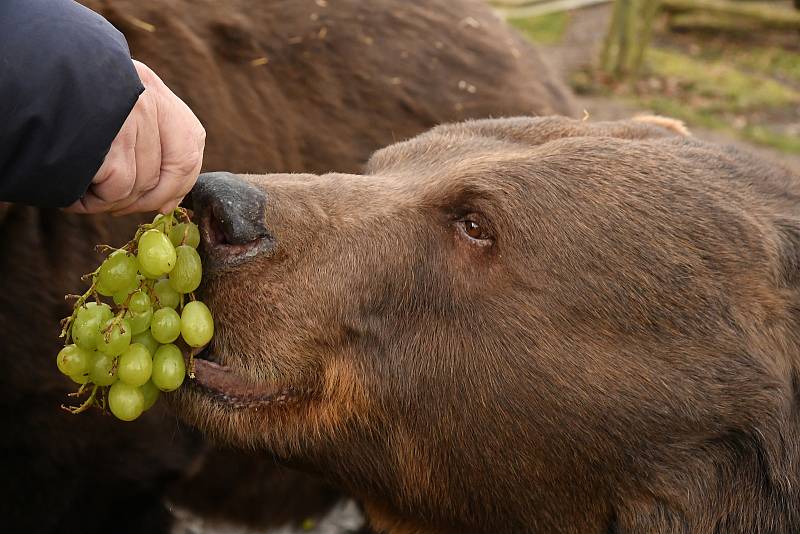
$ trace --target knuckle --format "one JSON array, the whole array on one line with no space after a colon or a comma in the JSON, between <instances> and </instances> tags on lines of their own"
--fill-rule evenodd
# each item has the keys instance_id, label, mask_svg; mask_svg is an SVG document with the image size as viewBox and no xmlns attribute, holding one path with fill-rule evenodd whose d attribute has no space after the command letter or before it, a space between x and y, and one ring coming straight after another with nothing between
<instances>
[{"instance_id":1,"label":"knuckle","mask_svg":"<svg viewBox=\"0 0 800 534\"><path fill-rule=\"evenodd\" d=\"M143 114L148 115L152 115L155 110L155 104L153 101L153 97L152 90L145 88L137 101L136 106Z\"/></svg>"},{"instance_id":2,"label":"knuckle","mask_svg":"<svg viewBox=\"0 0 800 534\"><path fill-rule=\"evenodd\" d=\"M97 196L104 201L115 202L123 199L129 196L134 190L136 179L135 165L132 170L130 163L126 161L120 163L115 166L108 180L99 185L96 189Z\"/></svg>"},{"instance_id":3,"label":"knuckle","mask_svg":"<svg viewBox=\"0 0 800 534\"><path fill-rule=\"evenodd\" d=\"M95 174L92 180L92 184L99 184L104 182L110 178L113 174L113 168L112 161L107 156Z\"/></svg>"},{"instance_id":4,"label":"knuckle","mask_svg":"<svg viewBox=\"0 0 800 534\"><path fill-rule=\"evenodd\" d=\"M142 185L141 192L146 193L151 191L155 189L159 184L160 180L158 175L154 175L152 178Z\"/></svg>"},{"instance_id":5,"label":"knuckle","mask_svg":"<svg viewBox=\"0 0 800 534\"><path fill-rule=\"evenodd\" d=\"M183 175L192 174L202 161L202 151L198 149L199 150L189 151L185 152L182 156L177 159L174 166L175 172Z\"/></svg>"},{"instance_id":6,"label":"knuckle","mask_svg":"<svg viewBox=\"0 0 800 534\"><path fill-rule=\"evenodd\" d=\"M125 196L127 196L134 191L136 184L137 178L137 174L136 163L134 158L129 158L127 166L125 173L125 183L124 181Z\"/></svg>"}]
</instances>

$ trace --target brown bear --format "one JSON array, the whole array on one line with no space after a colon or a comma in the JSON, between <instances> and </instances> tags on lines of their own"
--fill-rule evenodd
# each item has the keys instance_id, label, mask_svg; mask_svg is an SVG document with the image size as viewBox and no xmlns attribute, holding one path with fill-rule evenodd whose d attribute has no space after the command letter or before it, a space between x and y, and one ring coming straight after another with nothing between
<instances>
[{"instance_id":1,"label":"brown bear","mask_svg":"<svg viewBox=\"0 0 800 534\"><path fill-rule=\"evenodd\" d=\"M207 129L206 168L245 171L357 171L373 150L416 134L442 121L525 113L572 113L570 93L552 76L535 51L477 0L384 0L290 1L86 0L82 3L104 14L126 34L133 56L150 65L199 116ZM170 416L156 411L129 425L96 412L73 418L59 408L74 385L59 374L53 362L59 348L58 323L70 310L62 295L81 290L80 275L94 269L101 258L92 249L97 242L119 245L131 238L136 218L79 217L56 211L0 204L0 337L3 341L0 398L1 453L6 460L0 487L5 532L143 532L168 528L169 516L162 503L166 485L196 466L197 441ZM236 458L209 456L205 468L180 489L196 493L203 513L225 518L244 508L250 515L245 519L260 524L305 516L285 503L291 495L301 504L329 504L334 497L327 488L312 488L313 499L300 489L286 490L285 472L270 480L270 461L256 469ZM282 498L264 497L262 489L274 485ZM219 490L233 484L236 491ZM170 499L181 503L181 493Z\"/></svg>"},{"instance_id":2,"label":"brown bear","mask_svg":"<svg viewBox=\"0 0 800 534\"><path fill-rule=\"evenodd\" d=\"M380 532L749 533L800 532L800 450L798 443L800 336L800 177L750 156L675 133L681 127L660 120L589 123L563 118L514 118L446 125L374 153L363 174L202 175L193 194L206 264L203 298L215 313L216 335L194 362L195 379L175 397L180 413L203 431L240 446L258 448L321 473L362 500L373 527Z\"/></svg>"}]
</instances>

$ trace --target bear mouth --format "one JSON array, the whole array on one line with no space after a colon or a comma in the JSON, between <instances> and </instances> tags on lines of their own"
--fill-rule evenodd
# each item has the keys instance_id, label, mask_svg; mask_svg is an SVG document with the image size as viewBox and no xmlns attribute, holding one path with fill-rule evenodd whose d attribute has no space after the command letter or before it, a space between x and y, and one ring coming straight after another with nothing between
<instances>
[{"instance_id":1,"label":"bear mouth","mask_svg":"<svg viewBox=\"0 0 800 534\"><path fill-rule=\"evenodd\" d=\"M190 376L190 385L220 403L233 408L253 408L283 405L299 400L298 392L294 389L278 383L268 383L257 381L227 366L216 362L213 353L210 348L206 347L189 362Z\"/></svg>"}]
</instances>

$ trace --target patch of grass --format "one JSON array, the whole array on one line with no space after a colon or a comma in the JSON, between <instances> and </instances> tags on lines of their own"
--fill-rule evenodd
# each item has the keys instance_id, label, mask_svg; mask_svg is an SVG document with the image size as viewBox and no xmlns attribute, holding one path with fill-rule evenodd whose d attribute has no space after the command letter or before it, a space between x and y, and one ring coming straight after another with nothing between
<instances>
[{"instance_id":1,"label":"patch of grass","mask_svg":"<svg viewBox=\"0 0 800 534\"><path fill-rule=\"evenodd\" d=\"M698 126L707 129L716 129L733 130L733 128L713 114L700 112L675 100L662 97L645 97L636 98L638 104L651 110L657 114L680 119L686 122L689 127Z\"/></svg>"},{"instance_id":2,"label":"patch of grass","mask_svg":"<svg viewBox=\"0 0 800 534\"><path fill-rule=\"evenodd\" d=\"M796 153L800 154L800 140L797 136L778 133L771 130L765 127L757 125L747 126L743 131L743 137L757 143L773 147L779 150L790 153Z\"/></svg>"},{"instance_id":3,"label":"patch of grass","mask_svg":"<svg viewBox=\"0 0 800 534\"><path fill-rule=\"evenodd\" d=\"M657 113L682 119L687 125L723 131L740 138L787 152L800 153L800 141L797 137L757 123L765 112L774 114L800 106L800 91L767 76L770 66L785 60L785 56L773 53L756 53L749 56L749 72L743 70L744 52L738 56L739 62L733 61L727 55L712 59L705 57L694 57L669 50L654 48L647 51L647 68L650 78L658 82L652 90L647 83L640 83L633 94L639 104Z\"/></svg>"},{"instance_id":4,"label":"patch of grass","mask_svg":"<svg viewBox=\"0 0 800 534\"><path fill-rule=\"evenodd\" d=\"M724 117L712 112L694 109L678 101L662 97L641 97L637 99L637 104L658 114L680 119L686 122L689 128L700 127L705 129L723 131L733 136L759 144L772 147L788 153L800 153L800 140L797 136L779 133L760 125L748 125L742 128L736 128Z\"/></svg>"},{"instance_id":5,"label":"patch of grass","mask_svg":"<svg viewBox=\"0 0 800 534\"><path fill-rule=\"evenodd\" d=\"M557 12L549 14L533 17L521 18L509 18L508 22L519 30L528 38L536 43L545 44L554 44L560 42L564 34L569 18L568 12Z\"/></svg>"},{"instance_id":6,"label":"patch of grass","mask_svg":"<svg viewBox=\"0 0 800 534\"><path fill-rule=\"evenodd\" d=\"M800 83L800 54L793 52L783 50L777 47L771 47L767 48L754 48L740 51L732 55L733 62L745 68L762 74L780 78L796 83Z\"/></svg>"},{"instance_id":7,"label":"patch of grass","mask_svg":"<svg viewBox=\"0 0 800 534\"><path fill-rule=\"evenodd\" d=\"M707 61L723 62L747 71L792 84L800 84L800 50L796 49L792 50L778 44L766 45L760 45L749 43L744 45L733 41L728 37L723 37L703 39L701 47L695 40L690 48L690 56ZM686 46L687 38L677 43Z\"/></svg>"},{"instance_id":8,"label":"patch of grass","mask_svg":"<svg viewBox=\"0 0 800 534\"><path fill-rule=\"evenodd\" d=\"M780 107L800 103L800 93L767 77L743 72L728 64L716 61L712 62L696 59L676 52L653 48L648 51L646 56L648 69L655 75L668 80L674 80L686 94L693 98L689 103L706 111L729 112L740 112L764 108Z\"/></svg>"}]
</instances>

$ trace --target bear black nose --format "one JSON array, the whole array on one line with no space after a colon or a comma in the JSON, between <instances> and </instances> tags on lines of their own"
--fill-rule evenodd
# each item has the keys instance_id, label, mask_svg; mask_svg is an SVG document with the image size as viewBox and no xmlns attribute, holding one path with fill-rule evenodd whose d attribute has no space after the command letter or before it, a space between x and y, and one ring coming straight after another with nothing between
<instances>
[{"instance_id":1,"label":"bear black nose","mask_svg":"<svg viewBox=\"0 0 800 534\"><path fill-rule=\"evenodd\" d=\"M200 229L204 253L213 260L228 263L236 263L272 248L274 241L264 222L267 194L255 186L230 173L224 172L211 172L200 175L191 193L191 199L196 221Z\"/></svg>"}]
</instances>

